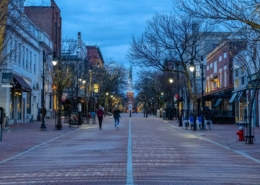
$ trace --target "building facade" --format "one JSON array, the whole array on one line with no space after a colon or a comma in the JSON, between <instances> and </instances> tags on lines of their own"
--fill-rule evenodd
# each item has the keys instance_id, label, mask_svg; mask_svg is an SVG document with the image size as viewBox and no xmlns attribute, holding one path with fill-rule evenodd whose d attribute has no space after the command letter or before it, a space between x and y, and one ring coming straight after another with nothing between
<instances>
[{"instance_id":1,"label":"building facade","mask_svg":"<svg viewBox=\"0 0 260 185\"><path fill-rule=\"evenodd\" d=\"M18 4L8 4L16 9L10 7L11 15L17 15L17 19L23 15L21 20L17 24L13 24L14 17L7 17L6 25L10 29L6 29L5 35L4 46L1 52L2 56L6 56L1 64L1 75L4 76L9 73L12 76L11 83L6 83L6 81L1 80L1 85L0 90L1 94L0 99L0 107L4 107L6 116L8 118L8 123L10 124L18 122L27 122L36 120L39 115L39 108L41 108L41 90L43 86L42 81L43 67L45 67L45 74L46 78L50 83L45 84L44 87L45 96L48 96L46 92L51 92L51 69L52 65L49 60L49 58L46 59L46 65L43 64L43 50L52 51L53 47L52 42L47 34L35 25L24 13L23 0L19 1L14 1ZM48 102L48 107L52 108L52 104Z\"/></svg>"}]
</instances>

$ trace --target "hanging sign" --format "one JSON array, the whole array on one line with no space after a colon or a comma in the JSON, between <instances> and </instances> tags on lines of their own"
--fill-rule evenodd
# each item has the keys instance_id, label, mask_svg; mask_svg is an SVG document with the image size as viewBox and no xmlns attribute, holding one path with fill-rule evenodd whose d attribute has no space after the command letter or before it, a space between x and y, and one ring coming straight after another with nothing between
<instances>
[{"instance_id":1,"label":"hanging sign","mask_svg":"<svg viewBox=\"0 0 260 185\"><path fill-rule=\"evenodd\" d=\"M13 83L13 73L2 73L2 83Z\"/></svg>"}]
</instances>

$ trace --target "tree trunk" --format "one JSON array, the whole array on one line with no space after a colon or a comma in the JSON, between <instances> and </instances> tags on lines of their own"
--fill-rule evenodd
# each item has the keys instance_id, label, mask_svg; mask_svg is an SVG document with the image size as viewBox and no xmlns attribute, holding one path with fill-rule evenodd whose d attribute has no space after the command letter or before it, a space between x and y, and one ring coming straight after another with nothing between
<instances>
[{"instance_id":1,"label":"tree trunk","mask_svg":"<svg viewBox=\"0 0 260 185\"><path fill-rule=\"evenodd\" d=\"M59 91L58 89L57 100L57 105L58 103L57 108L57 122L56 129L61 130L62 129L61 116L61 105L62 95L62 91Z\"/></svg>"}]
</instances>

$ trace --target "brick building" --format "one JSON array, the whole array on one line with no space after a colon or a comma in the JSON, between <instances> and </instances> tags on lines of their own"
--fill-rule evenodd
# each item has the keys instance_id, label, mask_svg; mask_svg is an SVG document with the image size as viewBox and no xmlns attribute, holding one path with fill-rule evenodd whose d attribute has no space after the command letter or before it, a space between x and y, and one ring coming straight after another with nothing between
<instances>
[{"instance_id":1,"label":"brick building","mask_svg":"<svg viewBox=\"0 0 260 185\"><path fill-rule=\"evenodd\" d=\"M87 57L88 61L92 66L101 67L103 66L104 62L103 57L101 53L100 48L96 46L86 46L87 48Z\"/></svg>"},{"instance_id":2,"label":"brick building","mask_svg":"<svg viewBox=\"0 0 260 185\"><path fill-rule=\"evenodd\" d=\"M60 10L58 6L55 2L54 0L50 0L50 5L48 6L26 6L24 7L24 11L28 18L38 27L45 32L46 32L49 37L53 42L53 49L56 53L57 57L60 57L61 46L62 28L62 20Z\"/></svg>"},{"instance_id":3,"label":"brick building","mask_svg":"<svg viewBox=\"0 0 260 185\"><path fill-rule=\"evenodd\" d=\"M233 40L231 41L226 41L221 43L212 51L207 55L206 72L206 91L204 95L204 99L208 107L214 111L215 122L229 122L233 123L235 121L234 116L234 104L230 99L232 95L232 91L234 90L233 69L233 59L236 54L242 49L244 45L242 41Z\"/></svg>"}]
</instances>

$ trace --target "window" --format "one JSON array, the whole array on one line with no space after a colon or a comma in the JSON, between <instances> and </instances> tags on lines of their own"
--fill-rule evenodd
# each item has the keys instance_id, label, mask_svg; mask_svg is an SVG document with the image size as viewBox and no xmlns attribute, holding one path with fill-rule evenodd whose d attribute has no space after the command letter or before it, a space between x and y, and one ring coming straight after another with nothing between
<instances>
[{"instance_id":1,"label":"window","mask_svg":"<svg viewBox=\"0 0 260 185\"><path fill-rule=\"evenodd\" d=\"M22 51L21 53L22 50L21 43L19 43L18 54L19 59L18 64L19 67L21 67L22 59Z\"/></svg>"},{"instance_id":2,"label":"window","mask_svg":"<svg viewBox=\"0 0 260 185\"><path fill-rule=\"evenodd\" d=\"M22 68L24 68L25 64L25 47L23 45L23 49L21 54L22 56Z\"/></svg>"},{"instance_id":3,"label":"window","mask_svg":"<svg viewBox=\"0 0 260 185\"><path fill-rule=\"evenodd\" d=\"M25 65L26 68L24 69L28 70L28 67L29 63L28 65L29 61L29 52L27 48L26 50L26 64L25 62L26 66Z\"/></svg>"},{"instance_id":4,"label":"window","mask_svg":"<svg viewBox=\"0 0 260 185\"><path fill-rule=\"evenodd\" d=\"M209 70L209 65L207 65L207 70Z\"/></svg>"},{"instance_id":5,"label":"window","mask_svg":"<svg viewBox=\"0 0 260 185\"><path fill-rule=\"evenodd\" d=\"M32 52L30 50L30 55L29 59L30 57L30 62L29 71L32 72Z\"/></svg>"},{"instance_id":6,"label":"window","mask_svg":"<svg viewBox=\"0 0 260 185\"><path fill-rule=\"evenodd\" d=\"M15 39L14 47L15 47L14 60L15 64L17 64L18 60L17 55L18 57L17 52L18 52L17 41Z\"/></svg>"},{"instance_id":7,"label":"window","mask_svg":"<svg viewBox=\"0 0 260 185\"><path fill-rule=\"evenodd\" d=\"M244 85L245 83L245 76L242 76L241 79L241 85Z\"/></svg>"},{"instance_id":8,"label":"window","mask_svg":"<svg viewBox=\"0 0 260 185\"><path fill-rule=\"evenodd\" d=\"M224 53L224 58L227 58L227 53Z\"/></svg>"},{"instance_id":9,"label":"window","mask_svg":"<svg viewBox=\"0 0 260 185\"><path fill-rule=\"evenodd\" d=\"M235 79L235 83L234 86L237 87L239 86L239 80L237 79Z\"/></svg>"},{"instance_id":10,"label":"window","mask_svg":"<svg viewBox=\"0 0 260 185\"><path fill-rule=\"evenodd\" d=\"M222 60L222 56L219 56L219 62L223 61Z\"/></svg>"},{"instance_id":11,"label":"window","mask_svg":"<svg viewBox=\"0 0 260 185\"><path fill-rule=\"evenodd\" d=\"M214 73L217 73L217 61L215 61L214 64Z\"/></svg>"},{"instance_id":12,"label":"window","mask_svg":"<svg viewBox=\"0 0 260 185\"><path fill-rule=\"evenodd\" d=\"M235 71L235 77L238 77L239 72L237 68Z\"/></svg>"},{"instance_id":13,"label":"window","mask_svg":"<svg viewBox=\"0 0 260 185\"><path fill-rule=\"evenodd\" d=\"M212 63L210 63L210 68L212 68Z\"/></svg>"},{"instance_id":14,"label":"window","mask_svg":"<svg viewBox=\"0 0 260 185\"><path fill-rule=\"evenodd\" d=\"M34 54L34 62L33 63L34 69L33 70L35 75L36 73L36 54Z\"/></svg>"},{"instance_id":15,"label":"window","mask_svg":"<svg viewBox=\"0 0 260 185\"><path fill-rule=\"evenodd\" d=\"M244 74L244 67L241 67L241 74Z\"/></svg>"}]
</instances>

